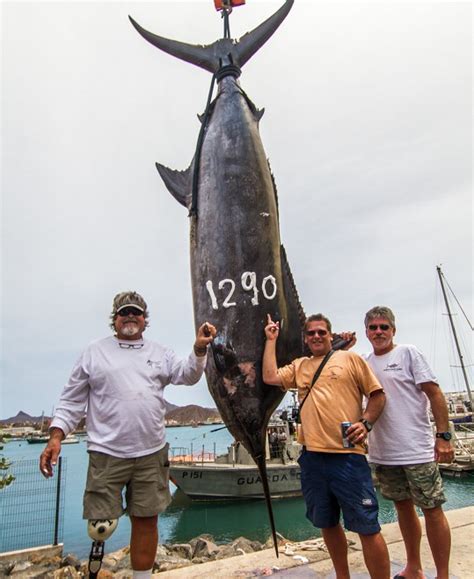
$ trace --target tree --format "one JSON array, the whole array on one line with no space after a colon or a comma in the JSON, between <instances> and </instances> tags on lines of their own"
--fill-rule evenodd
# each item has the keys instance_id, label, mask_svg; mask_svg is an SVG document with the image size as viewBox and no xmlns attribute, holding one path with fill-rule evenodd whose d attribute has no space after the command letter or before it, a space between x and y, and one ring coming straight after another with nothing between
<instances>
[{"instance_id":1,"label":"tree","mask_svg":"<svg viewBox=\"0 0 474 579\"><path fill-rule=\"evenodd\" d=\"M10 474L6 474L6 471L10 468L11 462L4 457L0 457L0 491L8 486L15 480L14 476Z\"/></svg>"}]
</instances>

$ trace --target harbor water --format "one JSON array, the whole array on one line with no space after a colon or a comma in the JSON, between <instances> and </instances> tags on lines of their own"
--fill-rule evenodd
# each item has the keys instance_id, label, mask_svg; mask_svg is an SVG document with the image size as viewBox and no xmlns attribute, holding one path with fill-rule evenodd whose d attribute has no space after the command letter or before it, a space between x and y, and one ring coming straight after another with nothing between
<instances>
[{"instance_id":1,"label":"harbor water","mask_svg":"<svg viewBox=\"0 0 474 579\"><path fill-rule=\"evenodd\" d=\"M270 530L264 501L191 502L172 485L173 501L159 519L160 543L183 543L205 532L212 535L217 543L228 542L240 536L264 542L269 538ZM86 442L83 438L79 444L63 445L62 455L67 459L65 494L64 532L63 539L65 553L73 553L82 558L87 558L91 543L87 535L85 522L82 518L82 496L84 488L87 466ZM171 448L193 449L195 454L202 452L203 446L206 452L224 453L233 439L226 429L208 425L195 428L189 427L167 427L167 439ZM299 541L318 536L318 532L305 517L304 502L302 498L273 500L275 520L278 532L290 540ZM474 475L459 479L444 478L447 501L444 509L455 509L474 505ZM2 454L11 461L38 459L44 445L40 444L29 445L26 441L14 441L6 443ZM129 544L129 519L123 516L114 535L106 543L107 552L111 552ZM384 500L378 492L381 523L395 522L396 518L393 502Z\"/></svg>"}]
</instances>

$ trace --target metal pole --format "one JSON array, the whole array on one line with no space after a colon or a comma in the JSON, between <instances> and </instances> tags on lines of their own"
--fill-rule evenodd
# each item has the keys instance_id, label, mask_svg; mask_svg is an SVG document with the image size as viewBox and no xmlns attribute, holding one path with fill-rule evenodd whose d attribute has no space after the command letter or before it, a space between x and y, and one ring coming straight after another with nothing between
<instances>
[{"instance_id":1,"label":"metal pole","mask_svg":"<svg viewBox=\"0 0 474 579\"><path fill-rule=\"evenodd\" d=\"M54 536L53 545L58 545L59 523L60 499L61 489L61 481L62 461L62 457L59 457L58 462L57 476L56 495L55 521L54 530Z\"/></svg>"},{"instance_id":2,"label":"metal pole","mask_svg":"<svg viewBox=\"0 0 474 579\"><path fill-rule=\"evenodd\" d=\"M439 278L448 315L456 347L458 354L463 375L472 410L472 396L462 354L460 348L453 320L453 316L451 313L447 296L443 281L443 276L440 265L436 267Z\"/></svg>"}]
</instances>

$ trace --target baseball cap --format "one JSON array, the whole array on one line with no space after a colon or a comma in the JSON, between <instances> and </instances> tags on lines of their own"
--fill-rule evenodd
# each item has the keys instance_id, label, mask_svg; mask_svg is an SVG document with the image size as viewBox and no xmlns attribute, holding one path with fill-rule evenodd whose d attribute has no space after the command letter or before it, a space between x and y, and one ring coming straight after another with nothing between
<instances>
[{"instance_id":1,"label":"baseball cap","mask_svg":"<svg viewBox=\"0 0 474 579\"><path fill-rule=\"evenodd\" d=\"M124 308L129 307L134 307L145 313L147 310L147 305L145 301L141 295L136 292L132 291L128 291L126 292L122 292L116 295L113 301L113 309L112 314L115 315Z\"/></svg>"}]
</instances>

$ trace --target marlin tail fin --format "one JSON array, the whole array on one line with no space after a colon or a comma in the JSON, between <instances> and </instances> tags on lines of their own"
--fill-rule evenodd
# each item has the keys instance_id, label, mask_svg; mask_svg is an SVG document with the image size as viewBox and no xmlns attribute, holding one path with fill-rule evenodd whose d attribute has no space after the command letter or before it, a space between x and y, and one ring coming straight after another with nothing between
<instances>
[{"instance_id":1,"label":"marlin tail fin","mask_svg":"<svg viewBox=\"0 0 474 579\"><path fill-rule=\"evenodd\" d=\"M286 0L284 4L270 17L250 32L245 34L240 40L225 38L219 40L210 45L193 45L162 37L148 31L139 25L133 18L129 16L131 23L143 38L159 49L175 57L195 65L212 73L216 72L224 65L232 64L241 67L259 50L272 35L284 20L292 7L294 0Z\"/></svg>"}]
</instances>

